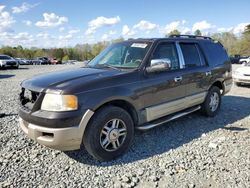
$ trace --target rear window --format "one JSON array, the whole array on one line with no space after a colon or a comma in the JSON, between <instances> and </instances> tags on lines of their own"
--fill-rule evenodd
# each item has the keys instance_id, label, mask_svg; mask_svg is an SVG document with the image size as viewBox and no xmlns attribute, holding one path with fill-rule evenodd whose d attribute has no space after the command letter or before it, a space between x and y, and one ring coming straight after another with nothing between
<instances>
[{"instance_id":1,"label":"rear window","mask_svg":"<svg viewBox=\"0 0 250 188\"><path fill-rule=\"evenodd\" d=\"M225 64L227 62L229 62L229 58L226 51L220 43L204 43L206 44L202 44L203 48L204 49L206 53L205 53L210 65L214 65L215 66Z\"/></svg>"},{"instance_id":2,"label":"rear window","mask_svg":"<svg viewBox=\"0 0 250 188\"><path fill-rule=\"evenodd\" d=\"M12 58L8 56L2 56L4 55L0 56L0 59L7 60Z\"/></svg>"}]
</instances>

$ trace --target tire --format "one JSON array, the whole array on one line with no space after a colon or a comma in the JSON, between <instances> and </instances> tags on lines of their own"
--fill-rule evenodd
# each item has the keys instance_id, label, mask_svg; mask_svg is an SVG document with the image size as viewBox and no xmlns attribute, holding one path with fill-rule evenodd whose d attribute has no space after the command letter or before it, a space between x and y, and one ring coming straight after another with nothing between
<instances>
[{"instance_id":1,"label":"tire","mask_svg":"<svg viewBox=\"0 0 250 188\"><path fill-rule=\"evenodd\" d=\"M220 108L221 102L221 93L219 88L215 86L212 86L209 90L205 100L201 107L201 110L202 114L208 117L214 117L218 112ZM214 102L211 101L213 100Z\"/></svg>"},{"instance_id":2,"label":"tire","mask_svg":"<svg viewBox=\"0 0 250 188\"><path fill-rule=\"evenodd\" d=\"M113 106L107 106L102 108L97 111L90 121L85 131L83 138L83 143L87 152L91 155L96 159L102 161L108 161L114 159L119 156L123 154L130 146L133 139L134 133L134 123L131 117L128 112L121 108ZM117 134L118 136L120 132L121 136L117 138ZM118 148L114 148L114 144ZM120 143L120 146L117 144Z\"/></svg>"}]
</instances>

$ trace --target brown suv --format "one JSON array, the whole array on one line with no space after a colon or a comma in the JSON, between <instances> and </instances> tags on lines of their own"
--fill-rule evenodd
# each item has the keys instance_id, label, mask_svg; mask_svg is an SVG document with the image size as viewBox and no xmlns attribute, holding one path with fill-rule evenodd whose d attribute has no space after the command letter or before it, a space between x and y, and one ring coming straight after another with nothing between
<instances>
[{"instance_id":1,"label":"brown suv","mask_svg":"<svg viewBox=\"0 0 250 188\"><path fill-rule=\"evenodd\" d=\"M114 44L107 48L90 62L87 67L51 73L26 80L21 84L22 90L20 96L21 107L19 111L21 128L31 138L42 144L52 148L63 150L77 150L83 144L88 152L98 160L110 160L124 153L131 144L134 134L134 129L145 130L161 125L167 122L198 110L207 116L214 116L219 112L221 101L221 96L228 92L232 84L232 70L230 61L226 52L222 45L208 37L202 37L182 35L177 35L167 38L139 39L126 41Z\"/></svg>"}]
</instances>

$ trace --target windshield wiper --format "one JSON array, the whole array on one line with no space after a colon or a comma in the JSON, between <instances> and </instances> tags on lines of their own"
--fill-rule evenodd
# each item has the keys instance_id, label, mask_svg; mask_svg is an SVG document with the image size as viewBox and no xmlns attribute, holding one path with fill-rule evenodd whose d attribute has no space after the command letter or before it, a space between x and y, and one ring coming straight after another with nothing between
<instances>
[{"instance_id":1,"label":"windshield wiper","mask_svg":"<svg viewBox=\"0 0 250 188\"><path fill-rule=\"evenodd\" d=\"M121 71L122 70L118 68L110 65L108 64L99 64L95 66L98 66L96 67L107 68L111 68L112 69Z\"/></svg>"}]
</instances>

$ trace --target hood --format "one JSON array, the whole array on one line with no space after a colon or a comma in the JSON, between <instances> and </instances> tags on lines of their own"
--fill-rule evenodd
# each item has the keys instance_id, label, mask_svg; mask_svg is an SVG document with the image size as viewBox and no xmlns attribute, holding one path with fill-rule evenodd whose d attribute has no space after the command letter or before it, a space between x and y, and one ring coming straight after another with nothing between
<instances>
[{"instance_id":1,"label":"hood","mask_svg":"<svg viewBox=\"0 0 250 188\"><path fill-rule=\"evenodd\" d=\"M14 62L12 61L16 62L18 60L12 59L0 59L0 61L9 62Z\"/></svg>"},{"instance_id":2,"label":"hood","mask_svg":"<svg viewBox=\"0 0 250 188\"><path fill-rule=\"evenodd\" d=\"M241 67L237 69L236 70L236 71L241 73L244 74L249 74L250 76L250 67L248 66L244 66L242 67Z\"/></svg>"},{"instance_id":3,"label":"hood","mask_svg":"<svg viewBox=\"0 0 250 188\"><path fill-rule=\"evenodd\" d=\"M103 69L85 68L80 68L71 70L64 71L60 71L42 75L41 76L37 76L22 82L22 87L33 91L40 92L51 89L52 90L57 91L60 93L64 88L69 87L68 83L73 84L79 82L88 82L92 80L108 77L121 73L120 71L116 70Z\"/></svg>"}]
</instances>

